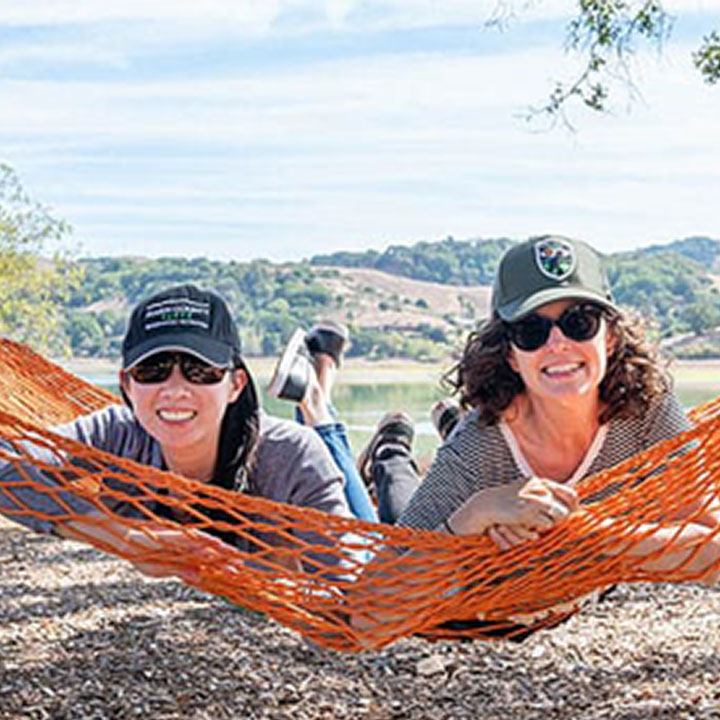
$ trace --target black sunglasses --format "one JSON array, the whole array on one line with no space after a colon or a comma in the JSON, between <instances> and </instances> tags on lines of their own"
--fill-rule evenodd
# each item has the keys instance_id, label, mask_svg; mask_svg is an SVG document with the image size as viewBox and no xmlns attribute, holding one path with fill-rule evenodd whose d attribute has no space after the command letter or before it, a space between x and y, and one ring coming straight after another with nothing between
<instances>
[{"instance_id":1,"label":"black sunglasses","mask_svg":"<svg viewBox=\"0 0 720 720\"><path fill-rule=\"evenodd\" d=\"M598 332L603 314L603 309L598 305L591 303L581 303L569 307L555 320L533 313L515 322L505 324L506 330L511 341L516 347L523 351L530 352L537 350L547 342L553 326L557 326L568 339L580 342L592 339Z\"/></svg>"},{"instance_id":2,"label":"black sunglasses","mask_svg":"<svg viewBox=\"0 0 720 720\"><path fill-rule=\"evenodd\" d=\"M127 372L133 380L141 384L156 384L164 382L171 376L174 364L178 364L184 379L193 384L204 385L216 384L220 382L229 368L212 365L191 354L180 352L160 352L145 359L131 368Z\"/></svg>"}]
</instances>

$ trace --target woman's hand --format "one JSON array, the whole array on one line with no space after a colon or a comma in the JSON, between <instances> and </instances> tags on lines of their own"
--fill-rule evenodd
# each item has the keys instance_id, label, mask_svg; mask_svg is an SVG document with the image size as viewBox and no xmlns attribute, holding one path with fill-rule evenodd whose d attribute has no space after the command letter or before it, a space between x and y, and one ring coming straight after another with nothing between
<instances>
[{"instance_id":1,"label":"woman's hand","mask_svg":"<svg viewBox=\"0 0 720 720\"><path fill-rule=\"evenodd\" d=\"M80 518L58 525L58 532L65 537L89 543L105 551L113 552L127 559L143 574L153 577L177 577L192 585L197 585L202 577L196 569L202 566L226 564L232 559L227 556L238 554L237 562L242 562L241 556L230 546L207 533L192 529L177 530L153 523L143 523L134 527L126 522L121 523L104 516L101 523L93 517ZM192 568L184 559L192 556Z\"/></svg>"},{"instance_id":2,"label":"woman's hand","mask_svg":"<svg viewBox=\"0 0 720 720\"><path fill-rule=\"evenodd\" d=\"M717 584L720 580L720 537L714 529L698 523L689 523L683 527L669 525L664 527L648 524L637 527L620 542L604 550L604 554L608 556L623 555L629 558L649 558L639 565L640 569L654 573L665 573L670 581L696 581L709 586ZM612 520L608 520L605 527L612 527Z\"/></svg>"},{"instance_id":3,"label":"woman's hand","mask_svg":"<svg viewBox=\"0 0 720 720\"><path fill-rule=\"evenodd\" d=\"M487 533L502 551L521 543L538 539L541 532L546 531L565 519L578 507L578 496L572 488L547 479L534 478L501 486L483 489L473 494L447 521L457 535Z\"/></svg>"},{"instance_id":4,"label":"woman's hand","mask_svg":"<svg viewBox=\"0 0 720 720\"><path fill-rule=\"evenodd\" d=\"M500 550L504 551L525 542L537 540L542 532L548 530L564 520L580 506L577 494L572 488L548 479L532 478L521 489L517 495L521 498L532 501L535 505L534 510L539 513L540 522L535 526L516 523L504 524L497 524L488 529L488 535Z\"/></svg>"}]
</instances>

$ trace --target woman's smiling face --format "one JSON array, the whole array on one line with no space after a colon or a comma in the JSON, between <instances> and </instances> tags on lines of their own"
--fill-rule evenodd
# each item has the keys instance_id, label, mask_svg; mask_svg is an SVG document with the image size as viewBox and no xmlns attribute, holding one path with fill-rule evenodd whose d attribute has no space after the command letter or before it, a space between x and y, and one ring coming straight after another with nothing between
<instances>
[{"instance_id":1,"label":"woman's smiling face","mask_svg":"<svg viewBox=\"0 0 720 720\"><path fill-rule=\"evenodd\" d=\"M597 393L606 372L608 359L613 347L613 340L605 319L601 318L598 331L590 340L576 341L566 337L557 325L553 326L545 344L533 351L524 351L511 343L508 361L513 370L521 376L530 397L564 399ZM577 304L579 300L567 299L545 304L535 311L539 315L556 321L567 308Z\"/></svg>"},{"instance_id":2,"label":"woman's smiling face","mask_svg":"<svg viewBox=\"0 0 720 720\"><path fill-rule=\"evenodd\" d=\"M227 371L220 382L212 384L198 384L189 382L182 374L179 366L175 364L169 377L163 382L146 384L137 382L126 372L121 373L121 384L130 402L135 415L141 425L160 445L165 452L188 454L205 453L214 454L217 450L221 425L227 406L238 398L247 381L247 377L242 370Z\"/></svg>"}]
</instances>

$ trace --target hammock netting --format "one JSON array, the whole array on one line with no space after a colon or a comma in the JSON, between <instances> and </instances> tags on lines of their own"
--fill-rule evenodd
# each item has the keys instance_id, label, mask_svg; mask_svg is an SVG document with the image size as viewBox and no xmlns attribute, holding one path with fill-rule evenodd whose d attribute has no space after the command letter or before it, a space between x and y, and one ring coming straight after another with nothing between
<instances>
[{"instance_id":1,"label":"hammock netting","mask_svg":"<svg viewBox=\"0 0 720 720\"><path fill-rule=\"evenodd\" d=\"M430 638L493 637L492 628L521 633L513 618L531 616L530 627L550 626L577 609L577 600L618 582L699 580L712 566L693 576L687 565L714 537L713 532L669 572L649 572L640 566L671 551L663 548L644 558L627 553L628 539L651 534L652 523L671 529L679 538L686 525L716 506L720 488L720 399L692 410L693 429L662 443L609 470L583 480L577 486L583 508L536 541L502 553L484 536L459 537L346 519L209 486L123 459L55 434L48 428L117 402L117 397L77 378L22 345L0 340L0 461L14 464L16 480L0 484L6 516L19 520L32 515L56 523L82 521L88 543L136 563L164 562L189 584L243 607L265 613L323 646L349 652L382 647L406 635L417 634ZM25 488L50 496L59 511L44 516L17 498ZM28 448L41 446L53 452L53 462L40 462ZM72 497L93 508L90 514L73 511ZM472 625L481 616L488 624L479 628Z\"/></svg>"}]
</instances>

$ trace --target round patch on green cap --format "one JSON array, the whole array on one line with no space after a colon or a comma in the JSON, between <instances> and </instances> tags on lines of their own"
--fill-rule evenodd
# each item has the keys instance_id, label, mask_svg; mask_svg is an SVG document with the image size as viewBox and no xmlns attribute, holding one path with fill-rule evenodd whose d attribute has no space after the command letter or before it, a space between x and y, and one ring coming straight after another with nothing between
<instances>
[{"instance_id":1,"label":"round patch on green cap","mask_svg":"<svg viewBox=\"0 0 720 720\"><path fill-rule=\"evenodd\" d=\"M577 261L574 249L570 243L554 238L541 240L535 244L535 260L538 268L542 274L551 279L558 281L562 281L571 275L575 269Z\"/></svg>"}]
</instances>

